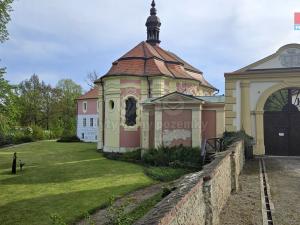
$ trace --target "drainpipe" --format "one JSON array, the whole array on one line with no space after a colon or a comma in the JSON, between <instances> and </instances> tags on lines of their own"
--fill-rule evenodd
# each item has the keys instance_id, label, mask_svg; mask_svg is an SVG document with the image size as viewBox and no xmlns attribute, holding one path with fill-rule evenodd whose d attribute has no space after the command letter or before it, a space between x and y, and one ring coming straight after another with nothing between
<instances>
[{"instance_id":1,"label":"drainpipe","mask_svg":"<svg viewBox=\"0 0 300 225\"><path fill-rule=\"evenodd\" d=\"M152 96L151 90L150 81L148 76L146 76L147 80L148 88L148 98L151 98Z\"/></svg>"},{"instance_id":2,"label":"drainpipe","mask_svg":"<svg viewBox=\"0 0 300 225\"><path fill-rule=\"evenodd\" d=\"M102 79L101 79L100 83L102 88L102 103L103 101L102 108L102 140L103 148L104 150L105 140L105 103L104 88L104 83Z\"/></svg>"}]
</instances>

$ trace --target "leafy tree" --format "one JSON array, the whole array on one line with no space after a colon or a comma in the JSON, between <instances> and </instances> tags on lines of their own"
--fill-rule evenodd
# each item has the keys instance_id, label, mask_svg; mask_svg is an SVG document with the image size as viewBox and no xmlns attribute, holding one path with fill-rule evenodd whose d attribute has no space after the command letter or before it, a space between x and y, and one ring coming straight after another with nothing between
<instances>
[{"instance_id":1,"label":"leafy tree","mask_svg":"<svg viewBox=\"0 0 300 225\"><path fill-rule=\"evenodd\" d=\"M15 87L11 86L8 82L8 81L4 79L3 74L0 73L0 133L6 133L16 122L17 121L19 112L17 102L17 97L15 93Z\"/></svg>"},{"instance_id":2,"label":"leafy tree","mask_svg":"<svg viewBox=\"0 0 300 225\"><path fill-rule=\"evenodd\" d=\"M82 93L82 87L73 81L69 79L64 79L59 81L56 87L61 94L60 95L60 99L58 103L58 108L60 111L60 120L64 128L63 135L67 136L69 135L73 135L75 134L76 126L76 100Z\"/></svg>"},{"instance_id":3,"label":"leafy tree","mask_svg":"<svg viewBox=\"0 0 300 225\"><path fill-rule=\"evenodd\" d=\"M21 117L21 121L20 121L22 125L41 125L42 119L42 84L40 81L38 76L34 74L29 80L26 80L20 83L19 87L20 101L20 105L22 110Z\"/></svg>"},{"instance_id":4,"label":"leafy tree","mask_svg":"<svg viewBox=\"0 0 300 225\"><path fill-rule=\"evenodd\" d=\"M13 0L0 0L0 43L2 43L8 39L8 36L7 25L10 20L11 19L9 14L12 10L11 3L12 5Z\"/></svg>"}]
</instances>

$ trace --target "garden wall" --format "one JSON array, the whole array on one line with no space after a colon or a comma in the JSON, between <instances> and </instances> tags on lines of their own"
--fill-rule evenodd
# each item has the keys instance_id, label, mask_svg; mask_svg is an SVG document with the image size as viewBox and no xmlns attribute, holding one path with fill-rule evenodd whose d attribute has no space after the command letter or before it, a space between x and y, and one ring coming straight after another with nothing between
<instances>
[{"instance_id":1,"label":"garden wall","mask_svg":"<svg viewBox=\"0 0 300 225\"><path fill-rule=\"evenodd\" d=\"M239 187L238 179L244 165L244 149L243 142L238 142L233 145L225 152L219 154L213 162L206 166L202 171L192 174L186 176L178 182L174 191L159 203L142 219L134 225L219 225L219 215L221 211L226 203L232 192L238 191Z\"/></svg>"}]
</instances>

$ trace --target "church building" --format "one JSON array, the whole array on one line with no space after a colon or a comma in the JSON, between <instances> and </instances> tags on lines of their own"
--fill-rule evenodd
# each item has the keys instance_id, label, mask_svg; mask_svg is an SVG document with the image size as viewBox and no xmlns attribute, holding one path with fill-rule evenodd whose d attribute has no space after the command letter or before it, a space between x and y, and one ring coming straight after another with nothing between
<instances>
[{"instance_id":1,"label":"church building","mask_svg":"<svg viewBox=\"0 0 300 225\"><path fill-rule=\"evenodd\" d=\"M154 0L146 23L147 31L147 40L140 43L113 63L109 71L99 79L95 83L99 91L98 95L99 115L98 149L108 152L126 152L141 148L151 148L163 145L168 146L181 145L199 147L203 138L212 138L221 136L225 128L225 113L224 96L216 96L218 89L209 83L203 76L203 72L189 64L172 52L164 50L160 45L160 31L161 23L157 13L156 6Z\"/></svg>"}]
</instances>

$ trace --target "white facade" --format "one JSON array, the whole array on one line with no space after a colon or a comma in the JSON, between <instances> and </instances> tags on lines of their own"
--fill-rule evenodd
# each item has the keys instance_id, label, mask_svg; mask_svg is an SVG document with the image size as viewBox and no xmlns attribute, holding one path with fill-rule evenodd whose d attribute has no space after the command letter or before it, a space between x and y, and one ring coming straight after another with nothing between
<instances>
[{"instance_id":1,"label":"white facade","mask_svg":"<svg viewBox=\"0 0 300 225\"><path fill-rule=\"evenodd\" d=\"M77 135L79 139L85 142L97 142L99 134L99 128L98 130L99 124L98 114L94 114L96 115L78 115L77 118Z\"/></svg>"}]
</instances>

